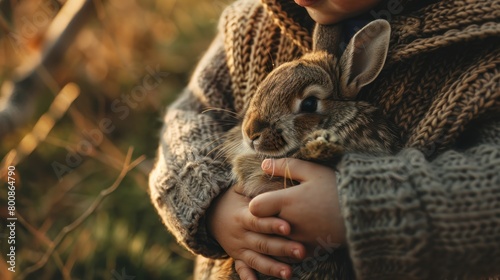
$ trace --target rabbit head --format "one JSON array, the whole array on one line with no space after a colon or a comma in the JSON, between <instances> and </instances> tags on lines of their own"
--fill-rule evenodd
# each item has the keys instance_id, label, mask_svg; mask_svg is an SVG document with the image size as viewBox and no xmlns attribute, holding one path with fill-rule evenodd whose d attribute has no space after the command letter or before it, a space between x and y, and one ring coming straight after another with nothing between
<instances>
[{"instance_id":1,"label":"rabbit head","mask_svg":"<svg viewBox=\"0 0 500 280\"><path fill-rule=\"evenodd\" d=\"M387 21L381 20L376 20L367 25L353 36L342 56L338 59L336 53L338 49L340 33L340 26L327 26L317 25L313 37L313 51L294 61L283 64L272 71L264 80L258 88L250 103L243 120L242 131L244 142L258 154L268 157L285 157L293 155L299 148L305 135L314 130L321 129L327 121L331 124L331 117L335 114L335 120L339 122L343 119L353 117L354 112L350 111L344 100L354 100L360 89L374 80L383 68L389 44L390 27Z\"/></svg>"}]
</instances>

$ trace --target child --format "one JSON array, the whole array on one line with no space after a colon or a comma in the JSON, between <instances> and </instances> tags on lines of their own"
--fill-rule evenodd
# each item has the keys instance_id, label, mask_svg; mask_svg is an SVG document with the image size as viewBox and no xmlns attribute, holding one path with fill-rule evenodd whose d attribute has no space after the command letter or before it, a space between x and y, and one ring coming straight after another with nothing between
<instances>
[{"instance_id":1,"label":"child","mask_svg":"<svg viewBox=\"0 0 500 280\"><path fill-rule=\"evenodd\" d=\"M152 201L167 227L188 250L208 258L199 263L195 278L211 280L220 263L217 259L232 256L241 279L256 279L253 270L284 279L291 278L290 261L309 260L311 270L323 253L330 253L338 244L347 246L357 279L411 279L478 278L500 274L500 39L499 0L400 1L396 0L295 0L238 0L226 9L220 20L219 33L197 68L189 85L165 115L157 162L150 176L150 192ZM397 155L380 157L352 154L345 155L338 167L338 173L325 167L304 161L285 159L262 162L265 172L283 175L286 161L293 179L300 182L299 186L258 196L251 201L235 192L229 184L230 167L212 151L221 143L221 137L229 128L235 112L241 112L260 82L275 66L299 57L311 49L311 31L315 21L322 24L342 23L347 38L365 23L378 18L388 19L392 29L390 49L384 69L375 81L360 92L357 98L377 105L400 129L405 148Z\"/></svg>"}]
</instances>

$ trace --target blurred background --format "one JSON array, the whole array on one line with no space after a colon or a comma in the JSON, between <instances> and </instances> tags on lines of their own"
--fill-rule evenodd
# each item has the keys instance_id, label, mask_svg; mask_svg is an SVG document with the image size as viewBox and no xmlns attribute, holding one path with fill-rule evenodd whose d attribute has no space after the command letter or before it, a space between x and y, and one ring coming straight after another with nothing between
<instances>
[{"instance_id":1,"label":"blurred background","mask_svg":"<svg viewBox=\"0 0 500 280\"><path fill-rule=\"evenodd\" d=\"M194 67L215 34L218 17L230 0L93 0L93 8L86 12L82 26L74 30L74 37L66 49L47 71L36 68L42 84L21 97L33 106L20 114L26 117L26 122L1 138L0 155L2 161L0 193L0 279L190 279L193 266L193 256L178 245L165 229L150 202L147 190L147 176L154 162L162 116L165 109L187 83ZM0 0L0 88L5 97L29 68L39 63L39 58L53 38L46 32L54 26L56 16L64 19L63 8L76 0ZM15 273L9 271L9 252L7 218L12 217L8 209L8 176L15 187ZM14 166L15 170L8 175L8 166Z\"/></svg>"}]
</instances>

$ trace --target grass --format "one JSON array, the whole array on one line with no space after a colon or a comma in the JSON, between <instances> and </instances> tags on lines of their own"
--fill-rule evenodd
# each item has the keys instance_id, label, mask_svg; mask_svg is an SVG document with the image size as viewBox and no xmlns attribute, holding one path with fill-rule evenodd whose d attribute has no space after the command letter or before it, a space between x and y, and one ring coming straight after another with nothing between
<instances>
[{"instance_id":1,"label":"grass","mask_svg":"<svg viewBox=\"0 0 500 280\"><path fill-rule=\"evenodd\" d=\"M162 113L187 83L194 67L214 35L218 17L229 1L120 0L98 1L98 16L85 26L70 47L59 71L52 73L46 87L40 89L34 98L35 110L28 123L1 140L0 155L3 158L18 145L51 108L56 96L67 83L80 94L47 131L48 135L15 164L16 210L17 217L15 239L16 273L9 272L6 262L10 244L6 242L9 232L3 222L0 230L0 279L190 279L193 267L193 256L180 247L164 227L149 200L147 189L147 177L155 158ZM39 51L44 41L43 35L57 12L60 2L41 0L31 1L10 1L10 7L2 6L3 31L0 36L0 83L6 87L20 65L31 60L31 55ZM124 100L132 98L151 69L164 73L155 87L130 103ZM0 190L0 216L4 223L9 216L7 209L8 197L7 183L3 181ZM66 234L64 229L86 214L90 214ZM123 164L137 160L138 165L123 173ZM48 256L46 262L29 274L30 267L40 262L44 255ZM116 188L105 197L101 192L115 184ZM9 34L19 34L23 40L14 42ZM95 209L87 210L99 199L103 200ZM108 129L100 135L96 134L103 124ZM65 233L56 246L60 233Z\"/></svg>"}]
</instances>

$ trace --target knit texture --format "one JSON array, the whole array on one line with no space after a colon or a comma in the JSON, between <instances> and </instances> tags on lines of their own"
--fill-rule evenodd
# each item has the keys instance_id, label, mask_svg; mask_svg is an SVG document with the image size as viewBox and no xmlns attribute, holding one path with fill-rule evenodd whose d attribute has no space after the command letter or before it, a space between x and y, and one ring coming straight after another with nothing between
<instances>
[{"instance_id":1,"label":"knit texture","mask_svg":"<svg viewBox=\"0 0 500 280\"><path fill-rule=\"evenodd\" d=\"M428 162L419 150L412 148L406 149L397 155L379 158L372 158L360 155L347 155L342 162L339 187L343 203L342 207L347 226L351 256L360 279L439 279L446 278L475 279L492 275L499 275L500 251L500 178L498 174L500 163L500 121L481 128L486 135L482 139L483 144L470 148L463 152L450 151L440 154L433 162Z\"/></svg>"},{"instance_id":2,"label":"knit texture","mask_svg":"<svg viewBox=\"0 0 500 280\"><path fill-rule=\"evenodd\" d=\"M421 7L414 0L411 7L391 16L391 42L386 65L377 79L361 91L357 98L378 105L400 130L405 149L391 157L372 157L355 154L346 155L339 166L339 186L350 254L358 279L433 279L456 278L473 279L500 273L500 123L500 1L496 0L436 1ZM191 81L177 101L169 107L165 117L156 164L150 176L150 192L152 201L165 224L181 244L194 253L213 258L225 257L222 248L206 233L205 214L213 199L229 187L230 168L216 153L223 134L234 125L235 113L241 116L257 86L271 70L281 63L293 60L310 51L312 22L305 10L288 0L240 0L230 5L221 16L218 35L193 74ZM372 14L380 14L388 4L384 1Z\"/></svg>"}]
</instances>

